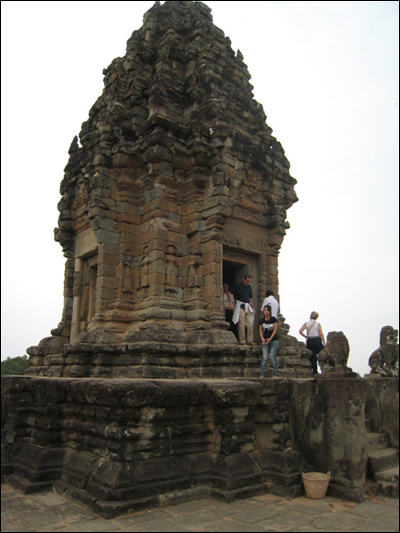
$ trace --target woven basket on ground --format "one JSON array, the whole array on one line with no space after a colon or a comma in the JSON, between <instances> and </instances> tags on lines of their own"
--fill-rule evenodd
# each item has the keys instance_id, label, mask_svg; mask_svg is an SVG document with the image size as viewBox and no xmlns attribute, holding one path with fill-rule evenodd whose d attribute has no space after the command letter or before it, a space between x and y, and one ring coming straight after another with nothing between
<instances>
[{"instance_id":1,"label":"woven basket on ground","mask_svg":"<svg viewBox=\"0 0 400 533\"><path fill-rule=\"evenodd\" d=\"M321 499L325 497L327 490L330 478L330 472L325 473L327 474L316 472L311 472L307 473L302 473L302 476L306 494L309 498L317 499Z\"/></svg>"}]
</instances>

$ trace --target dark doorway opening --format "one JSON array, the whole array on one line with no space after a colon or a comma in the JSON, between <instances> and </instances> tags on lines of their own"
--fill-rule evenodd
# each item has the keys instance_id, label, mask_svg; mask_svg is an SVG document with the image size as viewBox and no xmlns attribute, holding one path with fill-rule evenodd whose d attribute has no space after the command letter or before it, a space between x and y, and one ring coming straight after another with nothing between
<instances>
[{"instance_id":1,"label":"dark doorway opening","mask_svg":"<svg viewBox=\"0 0 400 533\"><path fill-rule=\"evenodd\" d=\"M248 266L241 263L233 262L234 261L223 260L223 284L227 283L230 289L232 289L234 285L242 280L244 276L248 271Z\"/></svg>"},{"instance_id":2,"label":"dark doorway opening","mask_svg":"<svg viewBox=\"0 0 400 533\"><path fill-rule=\"evenodd\" d=\"M258 334L258 315L257 311L258 307L258 256L250 254L246 254L241 251L224 248L222 270L222 284L227 283L231 291L235 284L242 281L246 274L250 274L252 277L252 283L253 301L255 308L254 326L253 333L253 338L256 339ZM237 327L234 334L237 335Z\"/></svg>"},{"instance_id":3,"label":"dark doorway opening","mask_svg":"<svg viewBox=\"0 0 400 533\"><path fill-rule=\"evenodd\" d=\"M241 263L228 260L224 259L223 264L223 284L227 283L231 291L235 284L243 280L245 274L248 273L248 265ZM227 322L231 323L227 331L232 331L235 335L236 339L239 340L237 324L233 324L232 320L233 316L233 312L225 312Z\"/></svg>"}]
</instances>

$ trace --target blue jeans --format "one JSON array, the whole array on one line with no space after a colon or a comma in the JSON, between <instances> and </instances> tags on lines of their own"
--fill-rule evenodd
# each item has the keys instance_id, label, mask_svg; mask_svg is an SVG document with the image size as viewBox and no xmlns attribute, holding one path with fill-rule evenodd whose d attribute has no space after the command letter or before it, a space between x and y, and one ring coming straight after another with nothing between
<instances>
[{"instance_id":1,"label":"blue jeans","mask_svg":"<svg viewBox=\"0 0 400 533\"><path fill-rule=\"evenodd\" d=\"M277 355L279 348L279 340L273 340L268 344L263 344L262 347L263 354L259 374L264 376L267 363L269 355L271 355L274 370L273 371L274 376L279 377L279 369L277 359Z\"/></svg>"}]
</instances>

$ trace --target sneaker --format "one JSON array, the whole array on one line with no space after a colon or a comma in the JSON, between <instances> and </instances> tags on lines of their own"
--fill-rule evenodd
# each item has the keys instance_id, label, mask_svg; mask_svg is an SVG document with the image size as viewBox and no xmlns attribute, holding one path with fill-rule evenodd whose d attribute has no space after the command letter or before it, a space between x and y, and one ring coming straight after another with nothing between
<instances>
[{"instance_id":1,"label":"sneaker","mask_svg":"<svg viewBox=\"0 0 400 533\"><path fill-rule=\"evenodd\" d=\"M250 346L256 346L256 343L255 342L246 343Z\"/></svg>"},{"instance_id":2,"label":"sneaker","mask_svg":"<svg viewBox=\"0 0 400 533\"><path fill-rule=\"evenodd\" d=\"M264 377L264 376L260 374L258 377L259 379L263 379Z\"/></svg>"},{"instance_id":3,"label":"sneaker","mask_svg":"<svg viewBox=\"0 0 400 533\"><path fill-rule=\"evenodd\" d=\"M279 379L279 376L277 376L273 375L272 378L277 379Z\"/></svg>"}]
</instances>

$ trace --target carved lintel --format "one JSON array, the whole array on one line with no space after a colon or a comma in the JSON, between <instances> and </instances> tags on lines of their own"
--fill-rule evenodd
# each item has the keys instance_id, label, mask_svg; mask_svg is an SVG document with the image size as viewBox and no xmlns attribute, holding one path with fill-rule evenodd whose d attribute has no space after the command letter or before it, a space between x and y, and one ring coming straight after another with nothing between
<instances>
[{"instance_id":1,"label":"carved lintel","mask_svg":"<svg viewBox=\"0 0 400 533\"><path fill-rule=\"evenodd\" d=\"M223 233L222 244L236 248L240 248L240 249L261 254L265 253L267 245L266 241L260 237L256 236L252 237L251 235L246 236L240 235L233 233Z\"/></svg>"}]
</instances>

